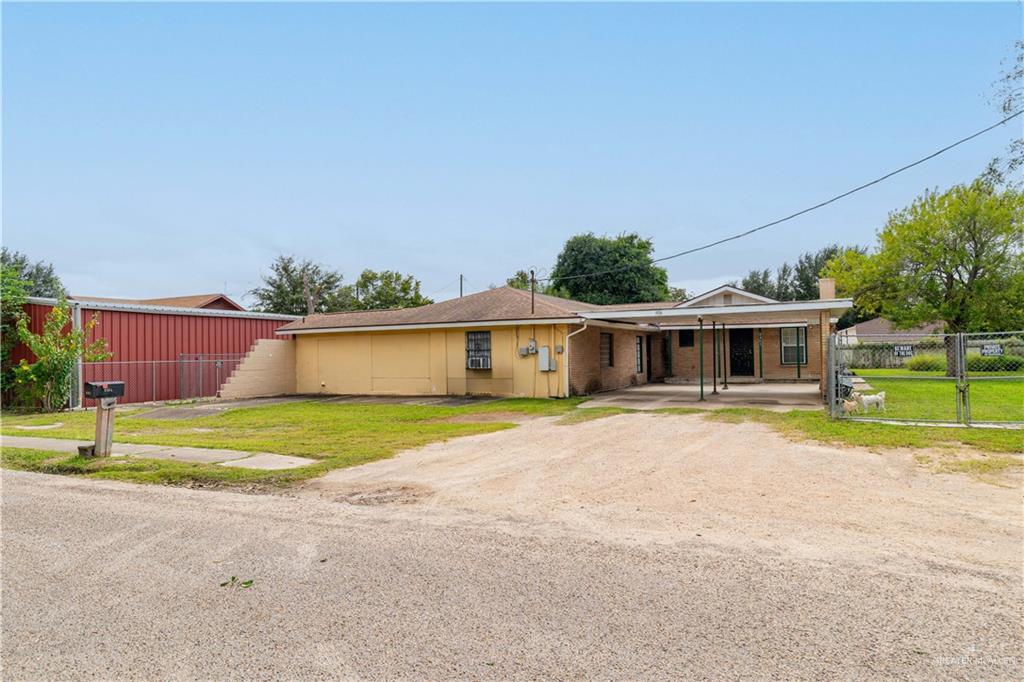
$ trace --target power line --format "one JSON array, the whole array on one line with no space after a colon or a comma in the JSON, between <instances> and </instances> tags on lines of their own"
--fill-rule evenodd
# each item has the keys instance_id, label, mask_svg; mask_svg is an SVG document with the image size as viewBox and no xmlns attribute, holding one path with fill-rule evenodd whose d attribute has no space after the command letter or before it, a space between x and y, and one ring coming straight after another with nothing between
<instances>
[{"instance_id":1,"label":"power line","mask_svg":"<svg viewBox=\"0 0 1024 682\"><path fill-rule=\"evenodd\" d=\"M662 262L698 252L745 237L757 232L777 225L828 205L928 161L992 130L1023 114L1024 110L1016 112L989 126L940 149L928 155L861 185L816 204L781 218L712 242L667 256L650 260L651 264ZM623 266L592 273L586 273L561 277L550 277L537 280L538 281L562 281L584 277L596 276L628 270L636 266Z\"/></svg>"},{"instance_id":2,"label":"power line","mask_svg":"<svg viewBox=\"0 0 1024 682\"><path fill-rule=\"evenodd\" d=\"M446 289L450 287L460 280L457 278L448 283L433 293L427 298L432 298Z\"/></svg>"}]
</instances>

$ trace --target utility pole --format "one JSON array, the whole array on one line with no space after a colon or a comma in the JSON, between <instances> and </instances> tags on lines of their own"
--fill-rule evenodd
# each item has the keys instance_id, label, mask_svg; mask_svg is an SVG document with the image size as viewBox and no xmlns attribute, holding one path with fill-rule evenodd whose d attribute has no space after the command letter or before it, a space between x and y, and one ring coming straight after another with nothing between
<instances>
[{"instance_id":1,"label":"utility pole","mask_svg":"<svg viewBox=\"0 0 1024 682\"><path fill-rule=\"evenodd\" d=\"M459 298L463 297L463 282L464 278L462 274L460 274L459 277Z\"/></svg>"},{"instance_id":2,"label":"utility pole","mask_svg":"<svg viewBox=\"0 0 1024 682\"><path fill-rule=\"evenodd\" d=\"M536 283L535 272L532 268L530 271L531 295L531 315L535 314L535 297Z\"/></svg>"}]
</instances>

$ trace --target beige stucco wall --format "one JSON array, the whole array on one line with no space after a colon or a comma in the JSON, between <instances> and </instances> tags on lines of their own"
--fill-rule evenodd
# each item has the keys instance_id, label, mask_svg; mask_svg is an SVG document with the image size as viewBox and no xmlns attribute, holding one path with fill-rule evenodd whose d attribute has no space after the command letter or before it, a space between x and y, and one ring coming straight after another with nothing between
<instances>
[{"instance_id":1,"label":"beige stucco wall","mask_svg":"<svg viewBox=\"0 0 1024 682\"><path fill-rule=\"evenodd\" d=\"M290 339L259 339L220 389L219 396L226 399L237 399L280 395L296 393L296 366L295 343Z\"/></svg>"},{"instance_id":2,"label":"beige stucco wall","mask_svg":"<svg viewBox=\"0 0 1024 682\"><path fill-rule=\"evenodd\" d=\"M555 353L555 345L565 345L566 326L549 324L419 330L296 335L296 366L297 390L301 393L415 395L473 394L530 397L560 397L565 395L565 353ZM492 367L489 371L466 369L466 331L491 331ZM556 372L539 372L537 353L520 358L517 348L527 346L530 338L536 339L537 347L548 346L557 364Z\"/></svg>"}]
</instances>

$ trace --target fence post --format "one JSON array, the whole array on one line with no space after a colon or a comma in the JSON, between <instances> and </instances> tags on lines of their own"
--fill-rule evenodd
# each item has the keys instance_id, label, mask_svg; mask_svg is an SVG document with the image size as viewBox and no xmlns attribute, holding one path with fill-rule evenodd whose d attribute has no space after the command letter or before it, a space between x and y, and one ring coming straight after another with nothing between
<instances>
[{"instance_id":1,"label":"fence post","mask_svg":"<svg viewBox=\"0 0 1024 682\"><path fill-rule=\"evenodd\" d=\"M828 400L828 416L836 420L836 373L834 366L836 359L836 334L828 334L828 345L826 351L828 354L825 360L825 369L829 374L825 379L825 399Z\"/></svg>"},{"instance_id":2,"label":"fence post","mask_svg":"<svg viewBox=\"0 0 1024 682\"><path fill-rule=\"evenodd\" d=\"M960 393L963 406L963 423L970 425L971 421L970 398L970 380L967 371L967 339L963 333L957 333L957 360L958 382L962 387Z\"/></svg>"}]
</instances>

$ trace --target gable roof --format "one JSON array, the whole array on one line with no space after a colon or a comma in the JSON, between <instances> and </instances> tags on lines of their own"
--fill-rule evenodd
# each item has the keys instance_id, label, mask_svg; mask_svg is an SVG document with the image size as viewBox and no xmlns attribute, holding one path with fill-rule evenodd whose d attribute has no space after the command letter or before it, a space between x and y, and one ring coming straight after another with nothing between
<instances>
[{"instance_id":1,"label":"gable roof","mask_svg":"<svg viewBox=\"0 0 1024 682\"><path fill-rule=\"evenodd\" d=\"M578 311L597 309L601 306L536 293L531 311L531 292L505 286L449 300L417 307L396 309L342 312L308 316L288 324L277 330L282 334L307 331L378 327L428 326L521 320L538 320L575 319Z\"/></svg>"},{"instance_id":2,"label":"gable roof","mask_svg":"<svg viewBox=\"0 0 1024 682\"><path fill-rule=\"evenodd\" d=\"M881 317L878 317L855 324L852 328L856 335L903 335L910 336L942 333L944 326L943 322L928 323L907 329L897 329L890 320Z\"/></svg>"},{"instance_id":3,"label":"gable roof","mask_svg":"<svg viewBox=\"0 0 1024 682\"><path fill-rule=\"evenodd\" d=\"M206 308L214 304L221 303L234 310L245 311L243 307L224 294L213 293L159 298L135 299L74 295L68 298L72 300L87 302L136 304L187 308Z\"/></svg>"},{"instance_id":4,"label":"gable roof","mask_svg":"<svg viewBox=\"0 0 1024 682\"><path fill-rule=\"evenodd\" d=\"M698 295L678 304L676 307L691 307L716 295L722 293L727 293L734 294L748 298L755 302L770 303L774 303L779 302L774 299L750 292L731 285L726 284L715 288Z\"/></svg>"}]
</instances>

